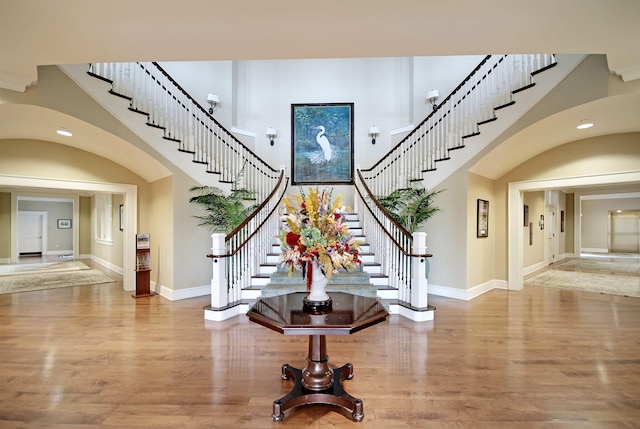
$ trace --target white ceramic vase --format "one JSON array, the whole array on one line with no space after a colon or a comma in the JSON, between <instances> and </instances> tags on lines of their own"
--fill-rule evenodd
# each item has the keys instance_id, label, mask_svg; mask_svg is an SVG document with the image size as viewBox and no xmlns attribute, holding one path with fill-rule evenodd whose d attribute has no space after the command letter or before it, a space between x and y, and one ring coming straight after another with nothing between
<instances>
[{"instance_id":1,"label":"white ceramic vase","mask_svg":"<svg viewBox=\"0 0 640 429\"><path fill-rule=\"evenodd\" d=\"M327 301L331 298L327 294L325 289L328 282L327 278L323 273L318 263L314 261L312 264L312 279L310 287L310 291L306 301L313 302L322 302Z\"/></svg>"}]
</instances>

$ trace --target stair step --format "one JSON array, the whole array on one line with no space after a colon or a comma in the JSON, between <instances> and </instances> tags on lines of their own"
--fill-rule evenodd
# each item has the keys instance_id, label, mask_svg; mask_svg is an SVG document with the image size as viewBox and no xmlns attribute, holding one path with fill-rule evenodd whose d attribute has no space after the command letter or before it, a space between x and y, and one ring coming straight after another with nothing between
<instances>
[{"instance_id":1,"label":"stair step","mask_svg":"<svg viewBox=\"0 0 640 429\"><path fill-rule=\"evenodd\" d=\"M333 284L329 283L325 289L327 293L336 292L343 292L355 295L375 297L377 296L377 290L374 286L341 284ZM279 285L268 285L261 290L261 296L263 297L281 295L298 292L306 292L306 284L281 284Z\"/></svg>"},{"instance_id":2,"label":"stair step","mask_svg":"<svg viewBox=\"0 0 640 429\"><path fill-rule=\"evenodd\" d=\"M512 91L512 94L516 94L520 92L524 91L535 86L535 82L531 83L522 87Z\"/></svg>"},{"instance_id":3,"label":"stair step","mask_svg":"<svg viewBox=\"0 0 640 429\"><path fill-rule=\"evenodd\" d=\"M118 93L112 90L109 90L109 92L110 94L127 100L130 101L132 100L132 97L128 96L127 96L123 94Z\"/></svg>"},{"instance_id":4,"label":"stair step","mask_svg":"<svg viewBox=\"0 0 640 429\"><path fill-rule=\"evenodd\" d=\"M349 285L370 286L371 284L369 275L365 272L361 271L348 272L342 271L337 274L333 274L328 283L332 285ZM301 271L294 272L290 274L286 271L282 271L278 270L272 274L268 286L285 284L292 285L300 284L306 286L306 281L302 276Z\"/></svg>"}]
</instances>

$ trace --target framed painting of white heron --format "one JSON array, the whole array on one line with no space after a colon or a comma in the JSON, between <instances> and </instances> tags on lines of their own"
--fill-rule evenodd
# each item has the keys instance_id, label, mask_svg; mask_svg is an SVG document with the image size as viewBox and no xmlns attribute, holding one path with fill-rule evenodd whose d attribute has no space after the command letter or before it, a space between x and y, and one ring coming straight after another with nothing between
<instances>
[{"instance_id":1,"label":"framed painting of white heron","mask_svg":"<svg viewBox=\"0 0 640 429\"><path fill-rule=\"evenodd\" d=\"M292 132L292 147L291 158L292 184L353 184L353 172L354 168L353 151L353 103L318 103L314 104L292 104L291 113Z\"/></svg>"}]
</instances>

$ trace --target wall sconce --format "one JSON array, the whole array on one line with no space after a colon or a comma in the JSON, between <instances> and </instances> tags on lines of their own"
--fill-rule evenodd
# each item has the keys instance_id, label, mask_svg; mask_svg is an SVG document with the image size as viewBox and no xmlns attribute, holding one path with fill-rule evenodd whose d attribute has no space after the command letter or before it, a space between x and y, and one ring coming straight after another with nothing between
<instances>
[{"instance_id":1,"label":"wall sconce","mask_svg":"<svg viewBox=\"0 0 640 429\"><path fill-rule=\"evenodd\" d=\"M266 129L266 135L267 137L270 141L270 145L273 146L274 144L274 140L277 135L277 134L276 130L272 127L270 127Z\"/></svg>"},{"instance_id":2,"label":"wall sconce","mask_svg":"<svg viewBox=\"0 0 640 429\"><path fill-rule=\"evenodd\" d=\"M427 93L426 101L431 104L432 104L434 110L435 110L437 106L435 101L439 98L439 94L438 90L432 90Z\"/></svg>"},{"instance_id":3,"label":"wall sconce","mask_svg":"<svg viewBox=\"0 0 640 429\"><path fill-rule=\"evenodd\" d=\"M377 137L380 133L380 131L378 127L374 125L370 127L369 132L370 137L372 138L371 143L374 144L376 143L376 139Z\"/></svg>"},{"instance_id":4,"label":"wall sconce","mask_svg":"<svg viewBox=\"0 0 640 429\"><path fill-rule=\"evenodd\" d=\"M209 93L207 97L207 102L208 102L210 106L209 110L209 114L213 114L214 111L216 107L220 102L219 96L216 94Z\"/></svg>"}]
</instances>

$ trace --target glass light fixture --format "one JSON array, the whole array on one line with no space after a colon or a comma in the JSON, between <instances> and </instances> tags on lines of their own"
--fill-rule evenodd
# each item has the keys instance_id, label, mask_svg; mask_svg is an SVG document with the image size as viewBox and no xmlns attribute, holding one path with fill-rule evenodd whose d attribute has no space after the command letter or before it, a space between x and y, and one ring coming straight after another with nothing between
<instances>
[{"instance_id":1,"label":"glass light fixture","mask_svg":"<svg viewBox=\"0 0 640 429\"><path fill-rule=\"evenodd\" d=\"M377 126L373 125L374 126L371 126L369 130L369 134L371 137L372 138L371 143L374 144L376 143L376 139L380 132L379 128Z\"/></svg>"},{"instance_id":2,"label":"glass light fixture","mask_svg":"<svg viewBox=\"0 0 640 429\"><path fill-rule=\"evenodd\" d=\"M274 144L274 140L277 135L275 128L271 127L270 127L266 129L266 133L265 131L267 137L270 141L270 145L273 146Z\"/></svg>"},{"instance_id":3,"label":"glass light fixture","mask_svg":"<svg viewBox=\"0 0 640 429\"><path fill-rule=\"evenodd\" d=\"M209 110L209 114L212 114L216 107L220 102L219 96L217 94L209 93L207 97L207 102L208 102L210 106Z\"/></svg>"}]
</instances>

